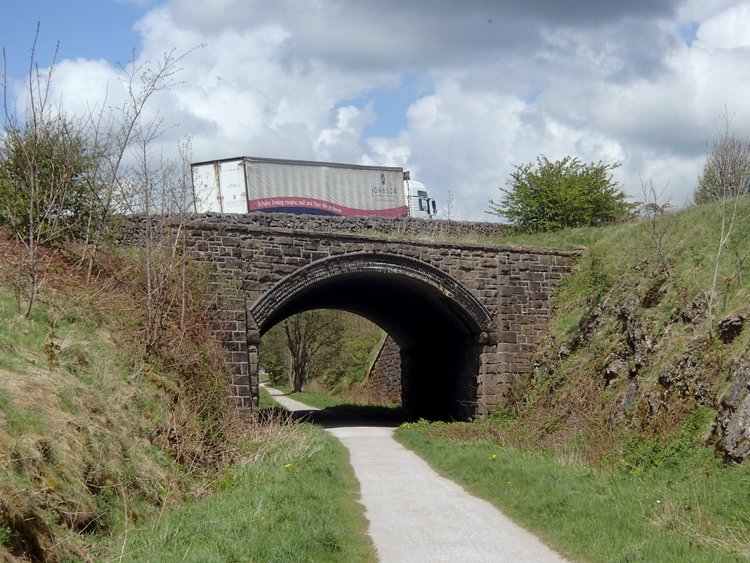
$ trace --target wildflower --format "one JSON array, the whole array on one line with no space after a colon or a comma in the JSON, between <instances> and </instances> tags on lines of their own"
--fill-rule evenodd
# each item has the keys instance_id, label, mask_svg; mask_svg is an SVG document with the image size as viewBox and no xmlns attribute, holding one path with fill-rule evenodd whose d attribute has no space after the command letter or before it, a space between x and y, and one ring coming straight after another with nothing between
<instances>
[{"instance_id":1,"label":"wildflower","mask_svg":"<svg viewBox=\"0 0 750 563\"><path fill-rule=\"evenodd\" d=\"M496 457L497 457L496 454L492 454L489 458L489 461L495 461Z\"/></svg>"},{"instance_id":2,"label":"wildflower","mask_svg":"<svg viewBox=\"0 0 750 563\"><path fill-rule=\"evenodd\" d=\"M293 466L293 464L292 463L288 463L284 465L284 469L288 470L292 468Z\"/></svg>"}]
</instances>

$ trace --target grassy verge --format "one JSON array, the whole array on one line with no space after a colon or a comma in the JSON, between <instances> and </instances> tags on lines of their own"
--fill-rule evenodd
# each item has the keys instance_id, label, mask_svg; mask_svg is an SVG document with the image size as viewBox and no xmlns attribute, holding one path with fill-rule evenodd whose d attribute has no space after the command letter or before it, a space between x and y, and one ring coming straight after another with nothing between
<instances>
[{"instance_id":1,"label":"grassy verge","mask_svg":"<svg viewBox=\"0 0 750 563\"><path fill-rule=\"evenodd\" d=\"M124 540L124 561L331 561L376 561L375 554L366 532L366 525L361 506L356 502L358 485L348 462L346 451L339 442L319 428L308 425L279 425L274 436L257 436L258 455L224 474L219 481L219 491L200 501L168 512L162 518L133 531Z\"/></svg>"},{"instance_id":2,"label":"grassy verge","mask_svg":"<svg viewBox=\"0 0 750 563\"><path fill-rule=\"evenodd\" d=\"M300 392L294 392L291 387L285 386L279 386L275 387L289 397L306 404L310 406L322 409L339 406L347 404L347 400L344 398L324 393L302 391Z\"/></svg>"},{"instance_id":3,"label":"grassy verge","mask_svg":"<svg viewBox=\"0 0 750 563\"><path fill-rule=\"evenodd\" d=\"M462 442L449 438L451 431L449 424L420 422L403 426L396 433L397 439L420 454L440 473L460 483L473 493L490 501L519 523L542 537L552 546L573 559L591 561L686 561L697 562L738 561L750 557L750 517L747 508L750 504L750 466L721 467L707 449L677 450L638 447L618 468L592 470L579 460L562 456L503 447L486 440Z\"/></svg>"}]
</instances>

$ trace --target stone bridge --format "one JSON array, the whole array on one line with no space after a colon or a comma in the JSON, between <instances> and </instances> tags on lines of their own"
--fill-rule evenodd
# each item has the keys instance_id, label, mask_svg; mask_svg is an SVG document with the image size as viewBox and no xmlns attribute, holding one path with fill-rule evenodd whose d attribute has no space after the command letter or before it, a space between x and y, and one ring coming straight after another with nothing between
<instances>
[{"instance_id":1,"label":"stone bridge","mask_svg":"<svg viewBox=\"0 0 750 563\"><path fill-rule=\"evenodd\" d=\"M575 252L472 243L457 238L450 242L436 242L440 235L486 234L501 227L494 224L438 221L329 218L281 215L207 215L191 218L184 231L189 252L197 259L210 263L209 289L217 298L213 314L214 332L227 347L227 364L233 373L231 393L239 407L253 409L258 401L258 352L262 334L286 317L313 308L333 308L354 312L380 325L401 348L402 405L424 418L463 419L488 413L505 403L512 383L532 370L532 353L548 321L554 288L573 266ZM404 235L412 231L428 235L429 241Z\"/></svg>"}]
</instances>

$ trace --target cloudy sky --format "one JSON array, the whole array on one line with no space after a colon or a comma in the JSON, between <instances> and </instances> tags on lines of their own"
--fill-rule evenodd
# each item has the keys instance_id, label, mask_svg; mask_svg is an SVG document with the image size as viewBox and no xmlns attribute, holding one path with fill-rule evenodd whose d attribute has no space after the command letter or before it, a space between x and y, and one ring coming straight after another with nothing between
<instances>
[{"instance_id":1,"label":"cloudy sky","mask_svg":"<svg viewBox=\"0 0 750 563\"><path fill-rule=\"evenodd\" d=\"M201 0L3 0L0 43L4 48L10 87L18 87L28 70L29 51L39 22L38 60L49 65L59 40L53 91L69 112L82 111L107 93L110 102L118 98L121 68L134 56L139 62L160 60L165 52L191 52L181 61L180 84L154 99L151 111L158 111L170 128L159 140L171 151L180 137L192 135L194 161L245 155L401 166L410 169L444 208L451 194L454 219L487 220L488 199L498 197L514 164L534 161L540 153L554 160L570 154L586 161L623 162L615 177L635 199L643 181L652 181L676 206L690 201L711 140L717 136L726 109L735 133L750 138L750 0L379 0Z\"/></svg>"}]
</instances>

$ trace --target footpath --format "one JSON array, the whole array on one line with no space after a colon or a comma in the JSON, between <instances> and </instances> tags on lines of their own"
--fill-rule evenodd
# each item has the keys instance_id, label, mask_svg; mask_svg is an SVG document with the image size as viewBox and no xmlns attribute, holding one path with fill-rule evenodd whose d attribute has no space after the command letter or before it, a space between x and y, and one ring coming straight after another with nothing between
<instances>
[{"instance_id":1,"label":"footpath","mask_svg":"<svg viewBox=\"0 0 750 563\"><path fill-rule=\"evenodd\" d=\"M535 536L516 524L491 504L471 495L455 483L440 476L423 460L393 439L394 427L341 425L331 422L323 425L347 447L355 474L360 484L361 498L369 524L369 533L382 563L449 563L560 562L566 560L545 545ZM312 411L316 409L285 396L281 391L265 386L272 398L285 408L295 411Z\"/></svg>"}]
</instances>

